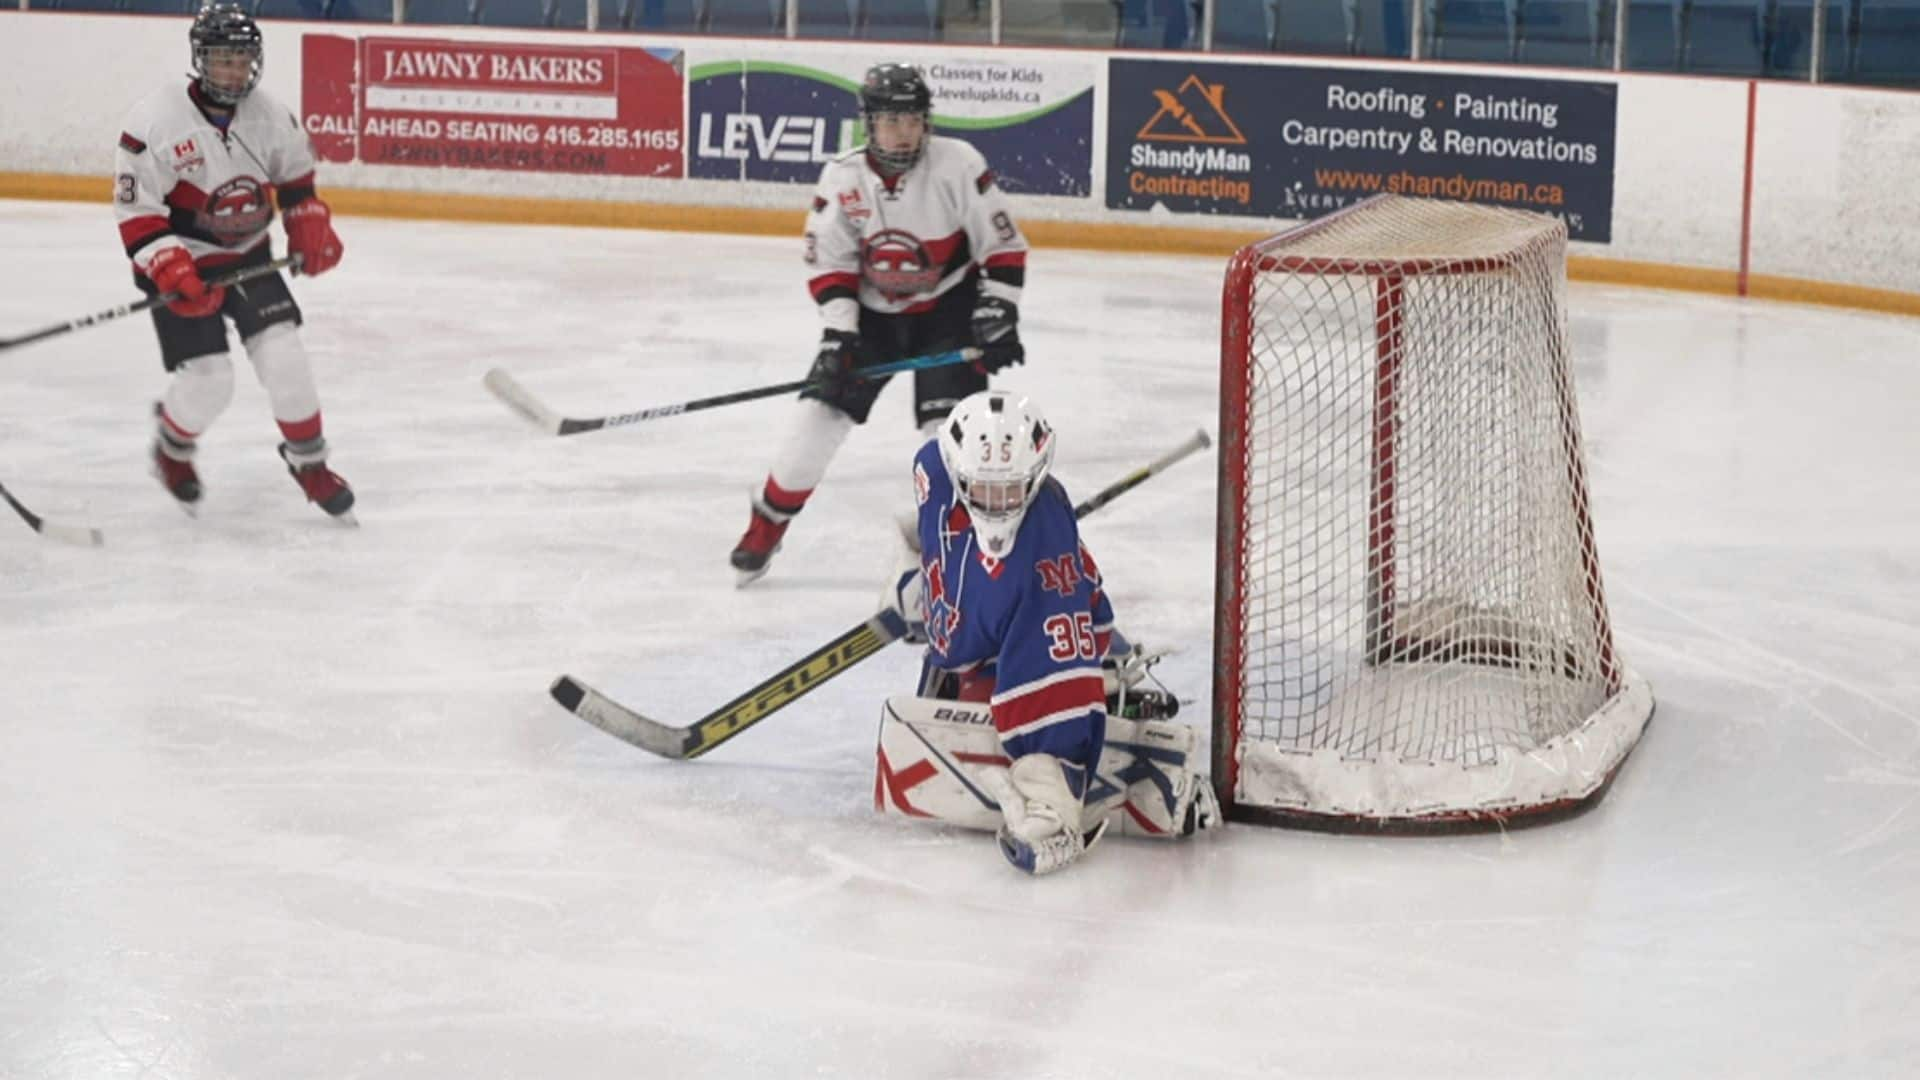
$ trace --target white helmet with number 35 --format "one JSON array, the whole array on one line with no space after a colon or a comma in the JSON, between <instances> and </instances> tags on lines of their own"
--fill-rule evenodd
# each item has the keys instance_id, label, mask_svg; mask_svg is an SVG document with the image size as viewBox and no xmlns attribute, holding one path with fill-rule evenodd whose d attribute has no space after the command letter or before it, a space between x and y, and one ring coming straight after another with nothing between
<instances>
[{"instance_id":1,"label":"white helmet with number 35","mask_svg":"<svg viewBox=\"0 0 1920 1080\"><path fill-rule=\"evenodd\" d=\"M960 500L971 518L973 530L985 554L1002 559L1009 553L1026 512L1048 476L1054 452L1053 431L1036 404L1023 395L1001 390L986 390L960 400L940 429L939 442L942 459Z\"/></svg>"}]
</instances>

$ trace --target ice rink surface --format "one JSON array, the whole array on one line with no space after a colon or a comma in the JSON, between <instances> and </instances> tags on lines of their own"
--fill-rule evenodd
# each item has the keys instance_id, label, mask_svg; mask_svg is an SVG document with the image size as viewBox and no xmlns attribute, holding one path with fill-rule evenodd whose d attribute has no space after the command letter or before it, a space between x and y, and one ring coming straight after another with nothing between
<instances>
[{"instance_id":1,"label":"ice rink surface","mask_svg":"<svg viewBox=\"0 0 1920 1080\"><path fill-rule=\"evenodd\" d=\"M279 433L243 360L234 405L203 443L204 513L188 520L145 472L151 409L164 379L144 316L0 356L0 480L40 512L104 527L106 548L64 548L0 519L0 1078L1271 1077L1913 1076L1920 1073L1920 320L1629 290L1574 287L1571 318L1600 545L1621 651L1654 685L1659 712L1605 803L1576 821L1507 835L1389 841L1235 827L1186 845L1111 840L1066 874L1032 881L1007 868L987 839L872 814L872 740L882 697L911 688L917 658L899 645L696 763L669 763L614 741L552 705L545 686L568 671L663 719L684 724L874 611L908 488L910 392L890 386L759 584L737 591L725 561L789 407L778 399L565 440L539 436L483 391L481 374L502 365L564 412L620 411L803 376L818 332L794 240L341 219L347 259L328 277L297 282L338 469L358 490L360 530L341 529L305 503L273 452ZM1003 379L1046 405L1061 436L1055 473L1081 498L1216 419L1219 261L1044 251L1033 256L1022 331L1035 360ZM1183 649L1159 670L1204 724L1209 686L1215 460L1186 462L1103 510L1084 530L1130 636ZM108 207L0 202L0 336L103 308L133 295Z\"/></svg>"}]
</instances>

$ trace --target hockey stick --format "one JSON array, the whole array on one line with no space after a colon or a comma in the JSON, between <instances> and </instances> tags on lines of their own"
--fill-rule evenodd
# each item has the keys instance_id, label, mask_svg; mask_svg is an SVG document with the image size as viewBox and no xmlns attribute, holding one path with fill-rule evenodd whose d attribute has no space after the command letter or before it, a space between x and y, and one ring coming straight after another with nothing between
<instances>
[{"instance_id":1,"label":"hockey stick","mask_svg":"<svg viewBox=\"0 0 1920 1080\"><path fill-rule=\"evenodd\" d=\"M634 711L573 678L563 674L550 686L550 694L559 705L614 737L671 760L698 758L907 634L907 626L900 614L885 608L689 726L674 728ZM1125 476L1074 508L1075 515L1083 518L1187 456L1211 444L1203 429L1153 462Z\"/></svg>"},{"instance_id":2,"label":"hockey stick","mask_svg":"<svg viewBox=\"0 0 1920 1080\"><path fill-rule=\"evenodd\" d=\"M41 535L68 543L86 546L103 546L105 537L99 529L83 526L49 521L39 516L15 498L4 486L0 484L0 497L35 531Z\"/></svg>"},{"instance_id":3,"label":"hockey stick","mask_svg":"<svg viewBox=\"0 0 1920 1080\"><path fill-rule=\"evenodd\" d=\"M149 310L180 298L178 292L167 292L53 325L13 338L0 338L0 352ZM298 273L304 257L296 254L255 266L246 267L206 279L205 284L208 289L239 284L286 268Z\"/></svg>"},{"instance_id":4,"label":"hockey stick","mask_svg":"<svg viewBox=\"0 0 1920 1080\"><path fill-rule=\"evenodd\" d=\"M615 415L587 418L564 418L537 399L502 368L488 370L483 379L485 386L506 405L549 434L565 436L656 420L681 414L805 390L815 383L808 379L769 385ZM861 378L875 378L910 371L970 362L980 356L977 349L968 348L896 361L857 370L852 374Z\"/></svg>"}]
</instances>

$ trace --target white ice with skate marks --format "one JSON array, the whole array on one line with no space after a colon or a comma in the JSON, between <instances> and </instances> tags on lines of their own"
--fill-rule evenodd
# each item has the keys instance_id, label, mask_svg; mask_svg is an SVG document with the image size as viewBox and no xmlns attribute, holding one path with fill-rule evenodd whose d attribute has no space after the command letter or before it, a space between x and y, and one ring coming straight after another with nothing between
<instances>
[{"instance_id":1,"label":"white ice with skate marks","mask_svg":"<svg viewBox=\"0 0 1920 1080\"><path fill-rule=\"evenodd\" d=\"M1659 695L1656 720L1599 810L1549 830L1406 843L1233 828L1191 844L1109 841L1069 871L1038 882L1006 868L986 835L925 829L870 814L872 742L881 699L912 684L916 659L898 645L696 763L665 762L608 738L546 700L547 681L569 671L665 720L684 724L874 611L909 484L909 394L890 387L759 584L736 592L726 560L785 410L776 400L562 440L534 433L480 386L501 365L563 412L610 413L799 376L817 335L795 241L347 220L339 270L298 283L337 468L357 489L360 530L342 530L305 502L273 451L279 435L243 362L232 408L203 443L204 511L189 521L145 473L148 410L163 381L149 326L134 318L7 355L0 370L0 481L38 512L101 526L106 548L55 545L0 517L0 912L0 1076L846 1076L851 1077L1901 1075L1920 1055L1920 559L1920 323L1883 317L1576 286L1573 322L1599 535L1622 650ZM1081 498L1214 419L1220 261L1041 252L1023 308L1032 362L1003 381L1036 394L1060 428L1059 473ZM1187 461L1104 509L1086 528L1129 635L1184 648L1160 669L1197 721L1208 711L1214 460ZM10 333L115 303L131 292L107 207L0 203L6 250L0 325Z\"/></svg>"}]
</instances>

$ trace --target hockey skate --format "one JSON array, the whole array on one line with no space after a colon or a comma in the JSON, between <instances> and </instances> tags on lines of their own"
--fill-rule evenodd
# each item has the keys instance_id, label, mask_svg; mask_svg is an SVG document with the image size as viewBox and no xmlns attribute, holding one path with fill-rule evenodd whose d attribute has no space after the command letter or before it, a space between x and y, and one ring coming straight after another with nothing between
<instances>
[{"instance_id":1,"label":"hockey skate","mask_svg":"<svg viewBox=\"0 0 1920 1080\"><path fill-rule=\"evenodd\" d=\"M297 449L291 444L282 441L278 450L290 473L309 501L317 505L329 515L345 524L357 525L357 520L351 512L355 502L354 493L343 479L325 465L324 443L315 449Z\"/></svg>"},{"instance_id":2,"label":"hockey skate","mask_svg":"<svg viewBox=\"0 0 1920 1080\"><path fill-rule=\"evenodd\" d=\"M151 453L152 472L185 513L197 518L198 504L202 494L202 487L192 460L193 448L190 444L182 446L162 437L155 440Z\"/></svg>"},{"instance_id":3,"label":"hockey skate","mask_svg":"<svg viewBox=\"0 0 1920 1080\"><path fill-rule=\"evenodd\" d=\"M151 452L151 472L188 516L196 517L203 491L193 460L197 448L194 441L176 436L168 429L163 403L155 402L153 412L156 419L156 433Z\"/></svg>"},{"instance_id":4,"label":"hockey skate","mask_svg":"<svg viewBox=\"0 0 1920 1080\"><path fill-rule=\"evenodd\" d=\"M737 574L737 587L743 587L767 573L773 554L779 550L783 536L791 521L791 517L777 521L766 512L757 499L753 502L751 523L730 554L730 561Z\"/></svg>"}]
</instances>

